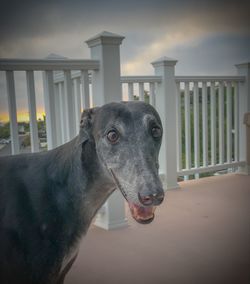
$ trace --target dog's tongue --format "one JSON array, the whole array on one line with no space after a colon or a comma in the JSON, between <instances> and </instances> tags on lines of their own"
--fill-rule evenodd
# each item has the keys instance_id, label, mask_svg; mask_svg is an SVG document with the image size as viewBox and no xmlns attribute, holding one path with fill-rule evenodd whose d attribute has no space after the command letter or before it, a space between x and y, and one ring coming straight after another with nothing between
<instances>
[{"instance_id":1,"label":"dog's tongue","mask_svg":"<svg viewBox=\"0 0 250 284\"><path fill-rule=\"evenodd\" d=\"M143 207L133 203L129 203L129 207L132 215L134 219L138 222L142 224L147 224L153 221L154 217L154 212L156 207L153 206Z\"/></svg>"}]
</instances>

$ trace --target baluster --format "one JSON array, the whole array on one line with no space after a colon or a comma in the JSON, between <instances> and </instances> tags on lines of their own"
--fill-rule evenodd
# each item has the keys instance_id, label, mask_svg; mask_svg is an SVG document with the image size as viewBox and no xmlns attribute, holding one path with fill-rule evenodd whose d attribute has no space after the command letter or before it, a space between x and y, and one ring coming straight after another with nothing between
<instances>
[{"instance_id":1,"label":"baluster","mask_svg":"<svg viewBox=\"0 0 250 284\"><path fill-rule=\"evenodd\" d=\"M222 164L224 163L224 86L223 82L219 82L219 163Z\"/></svg>"},{"instance_id":2,"label":"baluster","mask_svg":"<svg viewBox=\"0 0 250 284\"><path fill-rule=\"evenodd\" d=\"M57 142L56 133L55 128L56 130L56 122L55 103L54 88L53 75L53 71L49 70L50 71L45 71L43 75L44 89L44 99L46 118L46 126L47 138L48 150L49 150L57 146Z\"/></svg>"},{"instance_id":3,"label":"baluster","mask_svg":"<svg viewBox=\"0 0 250 284\"><path fill-rule=\"evenodd\" d=\"M202 134L203 155L203 167L206 167L208 164L208 129L207 106L207 84L206 82L202 82L202 125L203 129Z\"/></svg>"},{"instance_id":4,"label":"baluster","mask_svg":"<svg viewBox=\"0 0 250 284\"><path fill-rule=\"evenodd\" d=\"M235 82L233 83L234 89L234 161L239 161L239 96L238 98L239 83Z\"/></svg>"},{"instance_id":5,"label":"baluster","mask_svg":"<svg viewBox=\"0 0 250 284\"><path fill-rule=\"evenodd\" d=\"M17 119L16 97L15 90L14 75L13 71L6 71L7 92L8 100L8 105L10 124L11 144L12 155L17 154L18 154L20 150L19 145L18 126Z\"/></svg>"},{"instance_id":6,"label":"baluster","mask_svg":"<svg viewBox=\"0 0 250 284\"><path fill-rule=\"evenodd\" d=\"M35 87L34 78L34 71L26 71L27 92L28 98L29 117L30 125L30 133L31 147L31 151L34 152L38 152L39 150L38 128L37 126L36 107Z\"/></svg>"},{"instance_id":7,"label":"baluster","mask_svg":"<svg viewBox=\"0 0 250 284\"><path fill-rule=\"evenodd\" d=\"M200 166L200 142L199 123L199 93L198 82L194 82L193 94L194 116L194 152L195 168L199 168ZM199 178L199 174L196 174L195 177L198 178Z\"/></svg>"},{"instance_id":8,"label":"baluster","mask_svg":"<svg viewBox=\"0 0 250 284\"><path fill-rule=\"evenodd\" d=\"M144 101L144 83L140 82L139 83L139 99L140 101Z\"/></svg>"},{"instance_id":9,"label":"baluster","mask_svg":"<svg viewBox=\"0 0 250 284\"><path fill-rule=\"evenodd\" d=\"M64 82L59 82L58 86L59 104L60 122L61 135L62 139L62 144L66 142L67 140L66 136L67 136L65 127L66 123L65 110L65 99L64 86Z\"/></svg>"},{"instance_id":10,"label":"baluster","mask_svg":"<svg viewBox=\"0 0 250 284\"><path fill-rule=\"evenodd\" d=\"M80 85L80 79L79 77L73 80L74 90L74 96L75 112L76 130L75 136L76 135L77 135L79 128L80 124L81 110L81 102Z\"/></svg>"},{"instance_id":11,"label":"baluster","mask_svg":"<svg viewBox=\"0 0 250 284\"><path fill-rule=\"evenodd\" d=\"M58 146L63 144L62 129L61 116L60 101L59 84L61 83L55 83L54 86L55 104L55 108L56 124L56 129L53 131L56 131L57 142L57 146Z\"/></svg>"},{"instance_id":12,"label":"baluster","mask_svg":"<svg viewBox=\"0 0 250 284\"><path fill-rule=\"evenodd\" d=\"M186 165L186 169L190 169L191 167L191 147L190 128L190 95L189 86L189 82L185 82L185 91L184 95L185 105L185 151Z\"/></svg>"},{"instance_id":13,"label":"baluster","mask_svg":"<svg viewBox=\"0 0 250 284\"><path fill-rule=\"evenodd\" d=\"M182 166L182 129L181 112L181 97L180 86L180 82L178 82L177 85L177 97L176 101L177 115L177 170L180 171L181 171L183 167Z\"/></svg>"},{"instance_id":14,"label":"baluster","mask_svg":"<svg viewBox=\"0 0 250 284\"><path fill-rule=\"evenodd\" d=\"M75 135L76 131L75 126L76 125L75 120L75 112L73 100L72 83L70 70L65 70L64 73L65 94L65 108L66 124L67 142L71 140Z\"/></svg>"},{"instance_id":15,"label":"baluster","mask_svg":"<svg viewBox=\"0 0 250 284\"><path fill-rule=\"evenodd\" d=\"M227 162L230 163L231 163L232 159L232 91L231 82L227 82L226 88L227 92L226 93L227 99L226 104L227 102L227 109L226 107L227 115L227 121L226 119L227 127L226 126L227 133Z\"/></svg>"},{"instance_id":16,"label":"baluster","mask_svg":"<svg viewBox=\"0 0 250 284\"><path fill-rule=\"evenodd\" d=\"M134 100L134 96L133 83L128 83L128 97L129 101L133 101Z\"/></svg>"},{"instance_id":17,"label":"baluster","mask_svg":"<svg viewBox=\"0 0 250 284\"><path fill-rule=\"evenodd\" d=\"M210 99L211 117L211 164L214 165L216 164L216 105L215 86L215 82L211 82L210 95Z\"/></svg>"},{"instance_id":18,"label":"baluster","mask_svg":"<svg viewBox=\"0 0 250 284\"><path fill-rule=\"evenodd\" d=\"M86 70L82 70L81 72L81 76L82 92L82 108L85 109L89 108L90 106L90 101L89 86L89 82L88 71Z\"/></svg>"},{"instance_id":19,"label":"baluster","mask_svg":"<svg viewBox=\"0 0 250 284\"><path fill-rule=\"evenodd\" d=\"M155 107L155 83L150 82L149 85L150 90L149 92L149 96L150 104Z\"/></svg>"}]
</instances>

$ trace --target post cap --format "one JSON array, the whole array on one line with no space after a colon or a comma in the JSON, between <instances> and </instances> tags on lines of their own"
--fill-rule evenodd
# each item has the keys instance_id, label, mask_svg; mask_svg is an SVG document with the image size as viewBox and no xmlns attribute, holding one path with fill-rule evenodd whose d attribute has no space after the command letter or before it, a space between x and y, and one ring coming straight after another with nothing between
<instances>
[{"instance_id":1,"label":"post cap","mask_svg":"<svg viewBox=\"0 0 250 284\"><path fill-rule=\"evenodd\" d=\"M164 56L165 57L162 57L156 60L151 63L154 66L152 67L167 66L175 66L178 61L178 60Z\"/></svg>"},{"instance_id":2,"label":"post cap","mask_svg":"<svg viewBox=\"0 0 250 284\"><path fill-rule=\"evenodd\" d=\"M103 45L107 44L112 45L120 45L125 37L117 34L105 31L104 31L100 33L86 41L88 47L93 47L99 45Z\"/></svg>"}]
</instances>

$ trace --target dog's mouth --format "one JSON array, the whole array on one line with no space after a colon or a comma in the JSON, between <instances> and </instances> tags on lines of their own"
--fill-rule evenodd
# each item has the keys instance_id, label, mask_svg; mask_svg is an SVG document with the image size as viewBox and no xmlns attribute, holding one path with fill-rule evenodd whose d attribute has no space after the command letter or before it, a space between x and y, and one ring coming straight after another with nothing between
<instances>
[{"instance_id":1,"label":"dog's mouth","mask_svg":"<svg viewBox=\"0 0 250 284\"><path fill-rule=\"evenodd\" d=\"M155 206L150 206L146 207L140 206L136 204L128 202L132 217L139 223L142 224L147 224L151 223L154 219L154 212L156 208Z\"/></svg>"},{"instance_id":2,"label":"dog's mouth","mask_svg":"<svg viewBox=\"0 0 250 284\"><path fill-rule=\"evenodd\" d=\"M138 205L138 204L131 202L128 200L126 192L123 189L119 181L114 173L112 169L110 169L111 174L118 188L121 192L124 197L128 203L131 213L132 216L138 223L143 224L147 224L151 223L154 219L154 212L156 208L155 206L146 206L148 207Z\"/></svg>"}]
</instances>

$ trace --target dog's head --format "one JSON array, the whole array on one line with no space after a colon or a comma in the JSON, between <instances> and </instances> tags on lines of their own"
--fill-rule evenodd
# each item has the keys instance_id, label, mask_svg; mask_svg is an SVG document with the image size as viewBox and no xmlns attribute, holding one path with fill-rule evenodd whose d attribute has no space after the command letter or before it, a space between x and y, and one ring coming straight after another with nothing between
<instances>
[{"instance_id":1,"label":"dog's head","mask_svg":"<svg viewBox=\"0 0 250 284\"><path fill-rule=\"evenodd\" d=\"M154 218L155 207L163 201L164 193L158 173L158 158L163 132L160 117L154 108L148 104L141 102L124 102L122 103L113 103L107 104L99 108L90 109L83 112L81 120L81 127L80 134L85 142L90 139L95 142L96 151L99 161L106 170L108 175L119 189L128 202L132 215L137 222L146 224L151 222Z\"/></svg>"}]
</instances>

